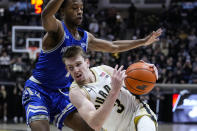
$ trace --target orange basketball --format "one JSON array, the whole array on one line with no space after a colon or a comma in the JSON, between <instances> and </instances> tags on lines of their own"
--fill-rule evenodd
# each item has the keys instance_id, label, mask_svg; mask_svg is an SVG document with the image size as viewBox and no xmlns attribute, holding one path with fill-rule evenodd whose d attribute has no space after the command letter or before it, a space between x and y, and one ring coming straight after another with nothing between
<instances>
[{"instance_id":1,"label":"orange basketball","mask_svg":"<svg viewBox=\"0 0 197 131\"><path fill-rule=\"evenodd\" d=\"M152 66L149 64L142 61L139 61L139 62L132 64L127 68L126 73L127 76L124 81L127 89L132 93L136 95L141 95L149 93L154 87L154 86L156 82L157 77L154 68L154 66Z\"/></svg>"}]
</instances>

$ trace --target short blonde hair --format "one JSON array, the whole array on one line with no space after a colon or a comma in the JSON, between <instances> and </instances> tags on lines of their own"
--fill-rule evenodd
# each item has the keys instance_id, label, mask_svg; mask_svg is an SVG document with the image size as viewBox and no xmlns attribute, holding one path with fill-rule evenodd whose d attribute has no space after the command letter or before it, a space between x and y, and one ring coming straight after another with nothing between
<instances>
[{"instance_id":1,"label":"short blonde hair","mask_svg":"<svg viewBox=\"0 0 197 131\"><path fill-rule=\"evenodd\" d=\"M78 56L79 55L81 55L85 60L87 57L87 56L83 49L79 46L70 46L70 48L69 46L63 54L63 59L66 59Z\"/></svg>"}]
</instances>

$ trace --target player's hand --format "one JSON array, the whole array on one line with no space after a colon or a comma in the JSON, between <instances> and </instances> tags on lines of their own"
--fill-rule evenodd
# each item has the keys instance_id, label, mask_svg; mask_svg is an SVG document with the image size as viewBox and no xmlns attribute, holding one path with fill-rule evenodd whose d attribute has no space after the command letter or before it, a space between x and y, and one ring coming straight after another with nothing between
<instances>
[{"instance_id":1,"label":"player's hand","mask_svg":"<svg viewBox=\"0 0 197 131\"><path fill-rule=\"evenodd\" d=\"M144 38L144 46L147 46L155 42L159 41L159 38L158 38L162 33L162 29L160 28L156 31L154 31L150 34Z\"/></svg>"},{"instance_id":2,"label":"player's hand","mask_svg":"<svg viewBox=\"0 0 197 131\"><path fill-rule=\"evenodd\" d=\"M111 77L111 84L112 88L119 90L120 90L123 84L123 82L126 76L125 71L127 70L123 70L123 66L121 66L118 70L118 65L116 65L114 69L113 73Z\"/></svg>"},{"instance_id":3,"label":"player's hand","mask_svg":"<svg viewBox=\"0 0 197 131\"><path fill-rule=\"evenodd\" d=\"M152 68L153 68L157 81L158 79L158 71L157 67L153 64L145 62L142 60L139 61L145 63L146 63L146 64Z\"/></svg>"}]
</instances>

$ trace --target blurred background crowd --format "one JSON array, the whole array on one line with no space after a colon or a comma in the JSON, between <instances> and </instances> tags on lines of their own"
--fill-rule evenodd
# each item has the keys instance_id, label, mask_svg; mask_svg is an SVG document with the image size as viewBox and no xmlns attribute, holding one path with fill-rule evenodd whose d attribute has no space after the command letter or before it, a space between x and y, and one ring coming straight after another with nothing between
<instances>
[{"instance_id":1,"label":"blurred background crowd","mask_svg":"<svg viewBox=\"0 0 197 131\"><path fill-rule=\"evenodd\" d=\"M197 7L191 8L184 8L178 4L171 3L167 9L164 4L161 9L152 11L153 10L139 10L132 2L127 10L126 8L127 15L124 14L122 10L114 7L102 9L98 7L98 0L85 0L84 18L82 27L96 36L96 37L108 40L117 40L136 39L143 38L154 30L162 28L163 32L159 42L147 47L140 47L127 52L110 54L110 53L93 52L89 51L89 55L91 66L94 66L104 64L109 65L113 67L117 64L122 65L126 68L131 64L139 60L143 60L150 63L154 63L157 67L159 71L159 78L157 83L174 83L197 84L197 56L197 31ZM22 25L41 26L41 19L40 15L30 14L25 9L27 4L21 0L9 8L2 11L0 9L0 83L0 122L24 122L24 116L23 109L21 105L21 95L24 83L31 74L31 70L37 60L31 58L28 53L16 53L12 52L12 25ZM19 45L25 43L22 39L17 41ZM44 32L42 32L43 36Z\"/></svg>"}]
</instances>

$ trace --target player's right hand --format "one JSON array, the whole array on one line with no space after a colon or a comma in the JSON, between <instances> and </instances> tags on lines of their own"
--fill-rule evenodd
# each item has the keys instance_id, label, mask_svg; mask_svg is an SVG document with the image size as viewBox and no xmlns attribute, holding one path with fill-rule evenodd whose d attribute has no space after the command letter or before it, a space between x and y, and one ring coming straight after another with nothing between
<instances>
[{"instance_id":1,"label":"player's right hand","mask_svg":"<svg viewBox=\"0 0 197 131\"><path fill-rule=\"evenodd\" d=\"M111 77L111 84L112 88L116 90L116 89L119 90L120 90L123 84L123 82L126 76L125 71L127 70L123 70L123 66L121 66L118 70L118 65L116 65L114 69L113 73Z\"/></svg>"}]
</instances>

